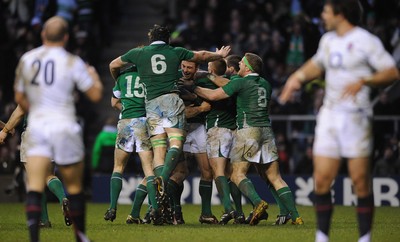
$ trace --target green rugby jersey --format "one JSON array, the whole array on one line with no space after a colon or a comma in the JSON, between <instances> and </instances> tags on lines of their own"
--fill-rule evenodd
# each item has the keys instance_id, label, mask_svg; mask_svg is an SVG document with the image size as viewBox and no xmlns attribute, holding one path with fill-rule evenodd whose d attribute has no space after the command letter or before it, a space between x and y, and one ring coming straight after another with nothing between
<instances>
[{"instance_id":1,"label":"green rugby jersey","mask_svg":"<svg viewBox=\"0 0 400 242\"><path fill-rule=\"evenodd\" d=\"M236 106L237 114L237 124L239 129L247 127L264 127L271 126L269 118L268 107L272 92L271 84L257 74L250 74L244 77L232 79L229 83L222 87L226 94L230 96L237 94Z\"/></svg>"},{"instance_id":2,"label":"green rugby jersey","mask_svg":"<svg viewBox=\"0 0 400 242\"><path fill-rule=\"evenodd\" d=\"M140 78L145 87L145 91L146 99L149 100L153 99L167 93L178 92L177 84L179 67L182 60L188 60L194 57L194 53L191 51L181 47L173 47L161 41L157 41L148 46L132 49L123 55L121 57L122 61L136 64Z\"/></svg>"},{"instance_id":3,"label":"green rugby jersey","mask_svg":"<svg viewBox=\"0 0 400 242\"><path fill-rule=\"evenodd\" d=\"M213 127L218 127L227 128L232 130L236 129L236 110L234 101L234 97L229 97L231 98L211 102L212 106L206 117L206 128L207 130ZM202 78L196 81L197 86L203 87L211 89L217 89L218 87L212 81L207 78Z\"/></svg>"},{"instance_id":4,"label":"green rugby jersey","mask_svg":"<svg viewBox=\"0 0 400 242\"><path fill-rule=\"evenodd\" d=\"M146 116L144 96L144 88L136 71L132 71L131 68L126 71L120 74L118 77L116 84L113 89L113 93L115 97L120 99L122 104L121 119L126 119L137 118Z\"/></svg>"}]
</instances>

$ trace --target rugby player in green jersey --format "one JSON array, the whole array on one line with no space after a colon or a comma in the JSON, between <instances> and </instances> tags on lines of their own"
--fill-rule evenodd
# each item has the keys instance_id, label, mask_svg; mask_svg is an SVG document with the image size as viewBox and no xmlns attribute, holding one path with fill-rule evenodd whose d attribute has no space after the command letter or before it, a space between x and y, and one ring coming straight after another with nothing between
<instances>
[{"instance_id":1,"label":"rugby player in green jersey","mask_svg":"<svg viewBox=\"0 0 400 242\"><path fill-rule=\"evenodd\" d=\"M110 72L115 80L118 76L120 69L130 63L134 64L138 67L138 72L145 89L145 96L147 123L154 154L154 162L159 164L164 163L164 167L153 167L162 173L155 180L157 187L157 196L161 201L164 197L164 184L166 184L172 171L175 167L181 153L185 137L184 124L185 126L184 104L178 93L177 83L178 77L178 69L182 60L191 60L197 62L213 61L226 57L229 53L231 48L229 46L218 49L214 52L204 51L192 51L179 47L173 47L169 45L170 33L166 27L155 25L148 33L150 45L132 49L113 60L110 64ZM169 147L167 152L167 137L168 139Z\"/></svg>"},{"instance_id":2,"label":"rugby player in green jersey","mask_svg":"<svg viewBox=\"0 0 400 242\"><path fill-rule=\"evenodd\" d=\"M153 165L153 155L146 124L146 116L144 98L144 88L139 77L135 66L132 66L121 72L113 89L113 96L110 101L113 107L121 111L121 118L118 123L118 132L115 149L114 158L114 167L110 183L110 206L104 216L104 219L113 221L116 217L117 201L122 188L122 175L130 155L133 151L137 152L140 158L146 181L139 185L136 193L142 196L135 196L134 205L139 205L135 203L142 203L148 193L150 202L153 206L154 224L158 225L163 223L161 214L158 210L158 205L155 198L156 191L153 185L154 178ZM130 224L134 223L139 224L143 222L139 216L140 210L132 209L131 214L126 218L126 223Z\"/></svg>"},{"instance_id":3,"label":"rugby player in green jersey","mask_svg":"<svg viewBox=\"0 0 400 242\"><path fill-rule=\"evenodd\" d=\"M189 156L193 155L197 162L200 173L199 192L201 199L201 214L199 218L200 223L215 224L219 223L217 219L212 213L211 208L212 187L213 177L212 171L206 151L206 138L205 119L208 112L211 108L210 104L200 99L193 93L187 92L184 88L185 85L191 85L196 82L195 75L199 73L199 66L197 63L190 61L182 61L180 73L181 73L180 83L181 97L185 103L185 116L187 119L187 125L186 129L187 135L183 148L184 154L186 161L178 164L168 184L168 192L175 194L175 202L180 201L180 194L176 193L178 187L183 186L183 182L187 175L186 176L182 175L186 169L188 174L187 161ZM177 223L179 223L179 218L180 207L175 204L175 218Z\"/></svg>"},{"instance_id":4,"label":"rugby player in green jersey","mask_svg":"<svg viewBox=\"0 0 400 242\"><path fill-rule=\"evenodd\" d=\"M249 225L254 225L258 224L259 220L265 216L268 206L267 202L263 201L257 193L252 183L246 176L248 170L251 164L255 165L261 177L265 180L270 182L291 213L292 223L297 224L303 224L303 221L299 215L295 206L293 196L290 189L282 178L279 171L278 157L274 137L269 118L268 107L268 103L271 97L271 85L263 78L259 74L262 70L263 63L260 57L251 53L246 53L239 64L240 68L239 73L239 77L232 80L224 86L213 90L200 87L195 87L195 93L208 100L218 100L225 99L236 94L237 121L238 129L235 135L231 152L232 172L231 179L239 188L242 193L251 200L254 206L253 214ZM215 79L215 76L209 75L210 79Z\"/></svg>"}]
</instances>

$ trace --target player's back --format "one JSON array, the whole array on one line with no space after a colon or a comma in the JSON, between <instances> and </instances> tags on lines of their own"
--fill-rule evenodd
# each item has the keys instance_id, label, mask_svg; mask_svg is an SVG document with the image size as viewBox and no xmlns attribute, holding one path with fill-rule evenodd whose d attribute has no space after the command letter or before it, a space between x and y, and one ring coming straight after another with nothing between
<instances>
[{"instance_id":1,"label":"player's back","mask_svg":"<svg viewBox=\"0 0 400 242\"><path fill-rule=\"evenodd\" d=\"M30 119L47 119L58 120L75 119L75 109L73 92L76 84L80 91L85 91L91 86L93 82L88 73L84 62L78 57L69 53L63 47L50 47L42 46L28 52L22 57L17 70L16 88L26 93L30 104L29 110L30 114Z\"/></svg>"},{"instance_id":2,"label":"player's back","mask_svg":"<svg viewBox=\"0 0 400 242\"><path fill-rule=\"evenodd\" d=\"M193 57L193 52L192 52L180 47L172 47L162 42L161 43L155 44L141 48L136 48L131 50L126 54L122 56L122 60L136 64L140 78L146 89L146 96L147 100L150 100L164 94L178 91L176 83L178 78L178 71L181 60L189 59Z\"/></svg>"}]
</instances>

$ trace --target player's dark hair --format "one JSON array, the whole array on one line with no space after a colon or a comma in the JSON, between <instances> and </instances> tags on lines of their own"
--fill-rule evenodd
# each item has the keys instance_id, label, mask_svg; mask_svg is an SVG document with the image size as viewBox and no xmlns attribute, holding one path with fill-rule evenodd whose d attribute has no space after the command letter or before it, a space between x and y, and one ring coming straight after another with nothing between
<instances>
[{"instance_id":1,"label":"player's dark hair","mask_svg":"<svg viewBox=\"0 0 400 242\"><path fill-rule=\"evenodd\" d=\"M248 62L252 68L254 73L262 74L263 63L262 59L257 55L252 53L246 53L245 56Z\"/></svg>"},{"instance_id":2,"label":"player's dark hair","mask_svg":"<svg viewBox=\"0 0 400 242\"><path fill-rule=\"evenodd\" d=\"M158 25L153 25L155 26L151 29L149 31L148 35L150 43L156 41L164 41L165 43L169 43L170 36L170 32L167 27L165 27Z\"/></svg>"},{"instance_id":3,"label":"player's dark hair","mask_svg":"<svg viewBox=\"0 0 400 242\"><path fill-rule=\"evenodd\" d=\"M226 66L227 66L225 61L224 59L220 59L220 60L213 61L212 64L213 67L216 75L221 76L225 74L226 70Z\"/></svg>"},{"instance_id":4,"label":"player's dark hair","mask_svg":"<svg viewBox=\"0 0 400 242\"><path fill-rule=\"evenodd\" d=\"M230 55L225 58L227 66L228 67L233 67L236 72L238 72L240 68L239 65L240 60L241 62L241 57L237 55Z\"/></svg>"},{"instance_id":5,"label":"player's dark hair","mask_svg":"<svg viewBox=\"0 0 400 242\"><path fill-rule=\"evenodd\" d=\"M345 17L343 18L347 19L352 25L358 25L361 23L363 10L361 5L359 1L357 0L326 0L326 4L330 5L332 8L334 15L341 14Z\"/></svg>"}]
</instances>

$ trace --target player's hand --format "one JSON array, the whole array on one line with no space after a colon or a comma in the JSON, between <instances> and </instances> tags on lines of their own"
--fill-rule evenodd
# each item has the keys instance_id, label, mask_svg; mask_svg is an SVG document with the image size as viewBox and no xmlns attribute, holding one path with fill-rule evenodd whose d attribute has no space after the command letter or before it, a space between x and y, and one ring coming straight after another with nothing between
<instances>
[{"instance_id":1,"label":"player's hand","mask_svg":"<svg viewBox=\"0 0 400 242\"><path fill-rule=\"evenodd\" d=\"M207 112L211 110L211 104L206 101L205 102L204 99L199 107L201 110L201 112Z\"/></svg>"},{"instance_id":2,"label":"player's hand","mask_svg":"<svg viewBox=\"0 0 400 242\"><path fill-rule=\"evenodd\" d=\"M362 88L364 84L364 80L360 80L358 81L350 84L345 87L342 96L344 98L350 97L354 97Z\"/></svg>"},{"instance_id":3,"label":"player's hand","mask_svg":"<svg viewBox=\"0 0 400 242\"><path fill-rule=\"evenodd\" d=\"M4 144L5 142L6 137L7 139L7 133L2 130L1 132L0 130L0 144Z\"/></svg>"},{"instance_id":4,"label":"player's hand","mask_svg":"<svg viewBox=\"0 0 400 242\"><path fill-rule=\"evenodd\" d=\"M222 46L221 49L216 48L218 49L216 49L216 53L220 55L224 58L230 53L231 49L231 47L229 46Z\"/></svg>"},{"instance_id":5,"label":"player's hand","mask_svg":"<svg viewBox=\"0 0 400 242\"><path fill-rule=\"evenodd\" d=\"M290 98L293 92L294 92L300 89L302 84L301 85L301 81L294 75L293 75L291 76L290 76L285 85L279 97L278 98L278 102L282 105L286 104L286 103Z\"/></svg>"}]
</instances>

